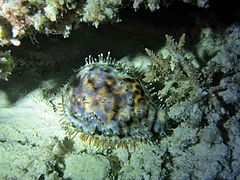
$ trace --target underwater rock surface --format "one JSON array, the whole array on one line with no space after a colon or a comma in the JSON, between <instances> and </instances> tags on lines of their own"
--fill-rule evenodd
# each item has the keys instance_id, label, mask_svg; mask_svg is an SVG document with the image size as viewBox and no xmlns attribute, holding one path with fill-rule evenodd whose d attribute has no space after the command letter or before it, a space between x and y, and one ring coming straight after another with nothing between
<instances>
[{"instance_id":1,"label":"underwater rock surface","mask_svg":"<svg viewBox=\"0 0 240 180\"><path fill-rule=\"evenodd\" d=\"M234 23L221 24L216 19L213 24L200 16L192 27L182 26L183 22L172 25L165 24L165 27L150 18L142 21L133 16L131 21L124 21L127 23L106 27L99 31L90 27L84 26L73 32L69 39L63 39L52 36L48 38L39 36L39 45L32 45L28 39L23 40L22 47L12 50L16 63L13 71L7 82L0 81L0 179L7 179L143 179L240 179L240 98L239 93L240 83L240 24ZM202 76L199 81L197 86L191 81L181 79L172 84L167 77L175 77L175 72L169 73L164 80L165 86L159 96L164 97L166 101L165 106L168 118L163 135L155 137L156 141L152 144L140 144L134 148L109 148L102 146L95 146L83 141L77 136L71 140L65 133L65 129L61 126L57 103L61 98L61 86L73 75L72 68L76 69L83 65L85 57L91 54L95 56L100 52L111 50L113 56L130 64L141 67L144 72L153 60L144 53L144 48L153 49L159 57L161 53L166 56L171 51L166 51L164 44L164 34L171 34L173 38L178 39L185 32L185 46L173 57L186 57L186 59L197 60L199 66L195 66ZM169 98L168 93L176 94L178 98ZM198 87L195 89L187 89L190 87ZM147 80L151 80L151 76L148 76ZM186 56L180 56L182 52ZM158 77L153 75L154 79Z\"/></svg>"},{"instance_id":2,"label":"underwater rock surface","mask_svg":"<svg viewBox=\"0 0 240 180\"><path fill-rule=\"evenodd\" d=\"M158 0L129 0L125 1L119 0L89 0L85 1L65 0L26 0L22 1L4 0L0 0L0 46L11 44L18 47L21 43L21 38L25 35L29 35L32 41L36 43L36 39L34 37L34 31L46 34L62 34L65 38L69 36L75 25L81 23L81 22L90 23L97 28L102 22L121 22L119 11L123 8L129 7L136 11L141 7L148 9L153 12L159 9L160 7L165 8L172 5L174 1L162 0L161 2ZM209 4L208 0L184 0L180 2L194 5L200 8L208 8Z\"/></svg>"}]
</instances>

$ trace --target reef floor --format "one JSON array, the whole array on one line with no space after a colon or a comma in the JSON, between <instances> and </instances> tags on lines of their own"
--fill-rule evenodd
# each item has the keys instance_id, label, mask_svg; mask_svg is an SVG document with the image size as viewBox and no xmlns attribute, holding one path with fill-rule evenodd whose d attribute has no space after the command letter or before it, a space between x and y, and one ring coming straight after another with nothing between
<instances>
[{"instance_id":1,"label":"reef floor","mask_svg":"<svg viewBox=\"0 0 240 180\"><path fill-rule=\"evenodd\" d=\"M240 94L240 74L231 67L240 67L240 26L236 19L224 19L216 12L180 12L163 13L135 12L123 12L123 22L118 24L104 24L97 29L84 25L78 25L68 39L56 36L48 36L36 35L37 42L33 44L30 38L25 38L20 47L16 48L11 47L16 66L8 81L0 81L0 179L7 179L140 179L240 179L240 173ZM58 106L54 105L55 100L61 96L60 90L73 73L73 69L77 69L84 64L85 57L89 55L96 56L100 53L111 51L113 58L134 61L146 57L144 49L148 48L157 51L164 45L165 33L177 39L184 33L186 34L186 48L195 54L201 62L208 61L219 63L222 74L216 75L216 85L225 83L223 91L216 95L220 99L213 102L214 106L220 107L218 111L213 111L205 105L198 107L191 107L186 100L176 103L168 112L168 116L176 122L158 143L140 145L134 149L96 147L82 141L76 137L72 140L67 139L60 122L61 117L57 111ZM200 122L200 126L195 126L195 124Z\"/></svg>"}]
</instances>

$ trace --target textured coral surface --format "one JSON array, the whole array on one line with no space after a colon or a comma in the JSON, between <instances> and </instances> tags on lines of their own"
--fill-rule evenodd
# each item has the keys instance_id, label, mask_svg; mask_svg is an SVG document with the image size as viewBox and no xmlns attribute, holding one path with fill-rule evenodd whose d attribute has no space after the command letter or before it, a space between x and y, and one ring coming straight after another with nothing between
<instances>
[{"instance_id":1,"label":"textured coral surface","mask_svg":"<svg viewBox=\"0 0 240 180\"><path fill-rule=\"evenodd\" d=\"M142 179L240 179L240 119L239 72L240 40L239 11L228 12L228 17L214 10L198 11L181 8L175 11L150 14L145 12L122 11L123 24L104 25L98 29L81 24L78 29L74 30L67 40L59 36L48 36L36 35L35 37L39 44L32 44L31 39L27 38L22 39L21 46L12 48L12 54L15 59L15 67L7 81L0 81L0 178L5 179L71 179ZM133 148L108 148L100 146L96 147L80 140L77 135L74 139L69 139L61 126L57 103L61 98L61 88L73 74L72 69L77 68L84 64L85 57L90 54L96 57L99 52L107 53L110 49L112 56L140 68L145 72L145 80L160 85L158 95L163 102L157 118L167 120L165 131L161 136L156 136L155 144L143 144ZM181 35L185 33L185 39ZM146 54L145 48L149 49Z\"/></svg>"},{"instance_id":2,"label":"textured coral surface","mask_svg":"<svg viewBox=\"0 0 240 180\"><path fill-rule=\"evenodd\" d=\"M159 0L130 0L126 1L118 0L88 0L84 1L66 0L4 0L0 0L0 45L7 45L11 44L17 46L21 43L20 39L24 36L30 36L34 42L34 37L33 37L36 32L47 34L61 34L65 37L68 37L74 25L82 22L91 24L96 27L98 27L100 23L109 22L120 22L119 14L119 10L125 7L131 7L132 11L137 10L141 7L154 11L160 8L160 6L165 8L171 5L175 1L170 1L164 0L160 2ZM196 1L190 0L183 0L182 3L186 3L196 5L201 8L208 8L208 0L200 0Z\"/></svg>"}]
</instances>

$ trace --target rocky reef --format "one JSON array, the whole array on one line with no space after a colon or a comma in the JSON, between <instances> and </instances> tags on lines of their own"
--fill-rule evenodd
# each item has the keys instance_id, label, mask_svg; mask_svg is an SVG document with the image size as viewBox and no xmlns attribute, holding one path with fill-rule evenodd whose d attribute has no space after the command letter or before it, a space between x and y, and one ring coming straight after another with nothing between
<instances>
[{"instance_id":1,"label":"rocky reef","mask_svg":"<svg viewBox=\"0 0 240 180\"><path fill-rule=\"evenodd\" d=\"M166 7L171 5L174 1L169 1L165 0L160 2L159 0L134 0L125 1L119 0L115 1L111 0L89 0L85 1L63 0L49 0L45 1L41 0L20 0L16 1L10 0L0 0L0 45L7 45L11 44L16 46L20 46L20 40L25 36L29 36L34 42L34 34L38 32L46 34L61 34L65 37L68 37L73 27L82 22L89 23L96 27L98 27L100 23L107 22L120 22L119 11L121 8L131 7L136 10L141 6L144 6L152 11L154 11L160 8L160 6ZM200 0L196 1L190 0L183 0L183 2L196 5L199 7L208 7L208 0Z\"/></svg>"},{"instance_id":2,"label":"rocky reef","mask_svg":"<svg viewBox=\"0 0 240 180\"><path fill-rule=\"evenodd\" d=\"M211 8L210 2L202 0L194 1L180 1L181 6L176 6L175 1L138 0L132 1L73 1L69 0L35 1L0 1L0 42L3 47L0 54L0 178L5 179L156 179L236 179L240 178L240 63L240 36L239 11L230 6L234 10L226 17L218 7ZM95 58L100 52L105 54L110 50L116 61L128 63L129 68L136 68L141 71L141 82L155 88L153 93L154 103L158 104L156 117L161 123L161 133L153 134L152 143L141 143L134 147L95 146L87 141L82 141L78 134L70 137L60 122L62 118L58 104L62 98L62 88L74 73L71 69L78 69L84 65L86 57L90 54ZM122 18L122 23L105 24L99 25L105 21L116 22ZM79 22L86 22L100 27L96 28ZM67 39L58 34L63 34Z\"/></svg>"}]
</instances>

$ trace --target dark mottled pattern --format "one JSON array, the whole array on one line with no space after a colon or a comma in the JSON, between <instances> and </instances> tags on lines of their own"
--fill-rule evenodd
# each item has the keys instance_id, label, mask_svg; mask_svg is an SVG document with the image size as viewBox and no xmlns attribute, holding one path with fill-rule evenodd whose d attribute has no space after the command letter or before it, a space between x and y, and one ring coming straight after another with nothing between
<instances>
[{"instance_id":1,"label":"dark mottled pattern","mask_svg":"<svg viewBox=\"0 0 240 180\"><path fill-rule=\"evenodd\" d=\"M151 106L143 88L139 82L128 75L124 74L112 66L105 64L100 64L96 63L87 65L79 71L73 81L68 84L64 96L64 110L67 121L72 123L74 127L79 129L86 134L92 134L105 135L110 137L115 136L121 138L130 136L135 137L144 137L148 136L153 123L149 118L149 114L151 110Z\"/></svg>"}]
</instances>

